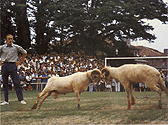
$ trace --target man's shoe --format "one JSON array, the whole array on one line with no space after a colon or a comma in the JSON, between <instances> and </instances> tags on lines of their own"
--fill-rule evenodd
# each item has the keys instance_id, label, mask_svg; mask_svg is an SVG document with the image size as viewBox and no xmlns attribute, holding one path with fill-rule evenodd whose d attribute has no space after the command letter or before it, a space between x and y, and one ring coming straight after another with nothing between
<instances>
[{"instance_id":1,"label":"man's shoe","mask_svg":"<svg viewBox=\"0 0 168 125\"><path fill-rule=\"evenodd\" d=\"M1 106L5 105L9 105L9 102L3 101L5 102L3 102L0 104Z\"/></svg>"},{"instance_id":2,"label":"man's shoe","mask_svg":"<svg viewBox=\"0 0 168 125\"><path fill-rule=\"evenodd\" d=\"M23 100L22 99L21 104L25 104L27 103Z\"/></svg>"}]
</instances>

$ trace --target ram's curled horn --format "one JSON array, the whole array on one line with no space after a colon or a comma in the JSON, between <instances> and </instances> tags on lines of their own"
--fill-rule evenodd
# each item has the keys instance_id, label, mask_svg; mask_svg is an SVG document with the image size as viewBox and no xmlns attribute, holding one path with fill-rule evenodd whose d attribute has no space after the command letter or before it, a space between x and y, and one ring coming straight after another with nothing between
<instances>
[{"instance_id":1,"label":"ram's curled horn","mask_svg":"<svg viewBox=\"0 0 168 125\"><path fill-rule=\"evenodd\" d=\"M95 69L91 72L91 76L101 74L101 72Z\"/></svg>"},{"instance_id":2,"label":"ram's curled horn","mask_svg":"<svg viewBox=\"0 0 168 125\"><path fill-rule=\"evenodd\" d=\"M108 68L103 68L102 71L101 71L104 78L108 76L110 73L107 69Z\"/></svg>"}]
</instances>

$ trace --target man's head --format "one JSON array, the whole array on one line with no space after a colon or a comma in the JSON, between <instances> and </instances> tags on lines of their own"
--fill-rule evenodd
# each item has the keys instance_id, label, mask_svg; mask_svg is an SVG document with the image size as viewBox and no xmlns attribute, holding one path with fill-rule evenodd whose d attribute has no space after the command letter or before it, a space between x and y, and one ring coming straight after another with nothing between
<instances>
[{"instance_id":1,"label":"man's head","mask_svg":"<svg viewBox=\"0 0 168 125\"><path fill-rule=\"evenodd\" d=\"M11 46L13 42L13 36L10 34L9 33L6 37L6 40L7 46Z\"/></svg>"}]
</instances>

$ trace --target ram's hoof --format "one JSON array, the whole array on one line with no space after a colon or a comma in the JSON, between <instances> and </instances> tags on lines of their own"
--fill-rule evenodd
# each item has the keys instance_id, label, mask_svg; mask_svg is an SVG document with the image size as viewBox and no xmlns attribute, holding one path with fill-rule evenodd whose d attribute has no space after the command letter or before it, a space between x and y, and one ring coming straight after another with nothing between
<instances>
[{"instance_id":1,"label":"ram's hoof","mask_svg":"<svg viewBox=\"0 0 168 125\"><path fill-rule=\"evenodd\" d=\"M159 109L163 108L162 107L161 100L159 100L158 105Z\"/></svg>"},{"instance_id":2,"label":"ram's hoof","mask_svg":"<svg viewBox=\"0 0 168 125\"><path fill-rule=\"evenodd\" d=\"M78 110L82 109L80 108L80 104L78 104Z\"/></svg>"},{"instance_id":3,"label":"ram's hoof","mask_svg":"<svg viewBox=\"0 0 168 125\"><path fill-rule=\"evenodd\" d=\"M30 109L36 109L37 105L38 104L34 104L32 108Z\"/></svg>"}]
</instances>

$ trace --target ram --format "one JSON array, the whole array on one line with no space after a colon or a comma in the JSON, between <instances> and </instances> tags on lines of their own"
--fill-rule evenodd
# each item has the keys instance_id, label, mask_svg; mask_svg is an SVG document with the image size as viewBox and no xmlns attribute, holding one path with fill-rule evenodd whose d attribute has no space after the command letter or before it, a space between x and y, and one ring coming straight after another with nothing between
<instances>
[{"instance_id":1,"label":"ram","mask_svg":"<svg viewBox=\"0 0 168 125\"><path fill-rule=\"evenodd\" d=\"M38 106L38 108L39 110L41 106L45 99L53 93L54 93L56 99L59 94L73 93L73 91L76 95L78 102L78 109L80 109L80 96L81 92L87 91L86 90L87 88L90 83L94 83L95 87L100 82L101 78L101 71L97 69L93 69L95 70L90 70L86 72L78 72L68 76L62 77L51 77L48 81L45 87L42 92L38 94L36 101L32 109L36 109L39 99L43 96L44 96Z\"/></svg>"},{"instance_id":2,"label":"ram","mask_svg":"<svg viewBox=\"0 0 168 125\"><path fill-rule=\"evenodd\" d=\"M131 109L131 104L134 105L135 103L135 98L133 97L132 90L132 84L135 83L145 83L147 87L151 88L150 89L159 93L159 103L158 105L160 109L161 107L161 101L162 89L164 90L167 96L168 96L168 92L165 86L164 85L163 80L159 71L155 68L147 65L139 64L126 64L116 68L112 67L107 67L103 68L101 72L102 72L103 77L108 84L110 83L113 78L119 81L124 87L127 94L128 105L127 109ZM130 104L129 94L131 94L131 102ZM161 88L161 89L155 85L158 84L159 84Z\"/></svg>"}]
</instances>

